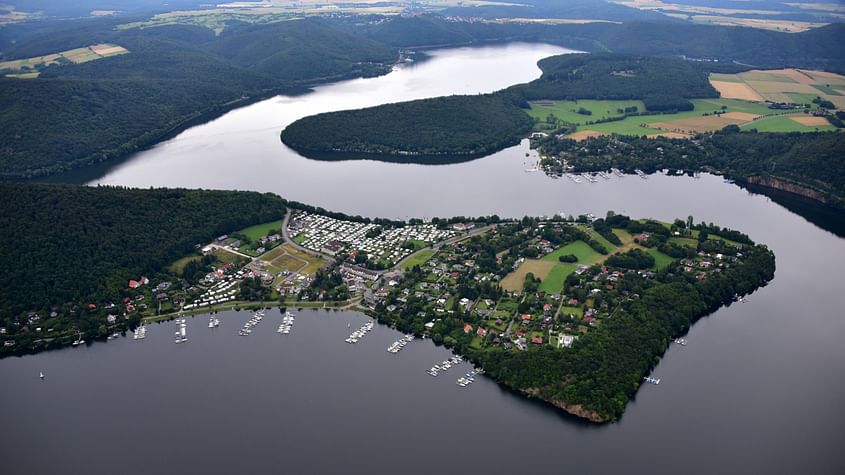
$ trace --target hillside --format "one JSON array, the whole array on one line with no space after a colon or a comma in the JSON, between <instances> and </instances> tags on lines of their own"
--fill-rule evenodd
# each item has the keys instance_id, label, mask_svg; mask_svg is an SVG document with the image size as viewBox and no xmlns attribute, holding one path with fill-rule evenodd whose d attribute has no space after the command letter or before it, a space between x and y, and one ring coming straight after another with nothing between
<instances>
[{"instance_id":1,"label":"hillside","mask_svg":"<svg viewBox=\"0 0 845 475\"><path fill-rule=\"evenodd\" d=\"M523 134L530 130L533 120L509 100L499 95L480 95L476 96L453 96L391 104L364 109L320 114L301 119L288 126L281 134L282 141L296 150L318 152L341 152L347 154L406 155L467 155L474 156L486 154L517 143Z\"/></svg>"},{"instance_id":2,"label":"hillside","mask_svg":"<svg viewBox=\"0 0 845 475\"><path fill-rule=\"evenodd\" d=\"M175 260L193 251L196 244L206 242L221 234L250 225L279 219L285 213L285 202L277 196L250 192L126 189L122 188L0 183L0 252L4 256L0 263L0 327L15 328L24 312L35 311L46 317L55 305L56 316L44 322L45 328L76 326L84 333L96 330L106 317L102 303L119 301L124 296L128 280L154 275ZM94 311L80 312L74 309L93 302L99 307Z\"/></svg>"},{"instance_id":3,"label":"hillside","mask_svg":"<svg viewBox=\"0 0 845 475\"><path fill-rule=\"evenodd\" d=\"M26 178L48 175L120 157L156 143L190 121L219 114L233 107L276 94L302 92L305 85L321 81L385 73L397 56L396 50L333 28L319 20L298 20L263 26L233 26L232 31L217 37L210 30L188 26L169 26L139 30L115 31L105 22L89 23L80 31L63 31L58 35L66 47L89 44L91 37L127 48L130 53L79 64L52 65L42 69L38 78L23 80L0 77L0 178ZM48 37L14 49L10 54L41 55L57 46L55 40Z\"/></svg>"},{"instance_id":4,"label":"hillside","mask_svg":"<svg viewBox=\"0 0 845 475\"><path fill-rule=\"evenodd\" d=\"M599 53L587 55L560 55L541 60L538 64L543 73L540 78L527 84L512 87L504 92L517 93L525 100L552 99L642 99L649 111L676 110L692 110L692 104L685 98L716 98L720 95L709 83L707 69L697 63L673 59Z\"/></svg>"}]
</instances>

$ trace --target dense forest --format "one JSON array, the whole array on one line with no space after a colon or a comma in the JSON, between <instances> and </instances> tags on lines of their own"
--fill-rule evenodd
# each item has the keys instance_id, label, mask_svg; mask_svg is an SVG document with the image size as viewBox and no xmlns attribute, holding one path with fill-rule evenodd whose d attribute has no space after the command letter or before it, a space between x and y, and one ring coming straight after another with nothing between
<instances>
[{"instance_id":1,"label":"dense forest","mask_svg":"<svg viewBox=\"0 0 845 475\"><path fill-rule=\"evenodd\" d=\"M339 30L322 20L309 19L259 26L234 26L217 37L209 29L187 26L166 26L141 30L116 31L110 23L93 22L80 30L62 30L54 37L39 37L6 53L15 56L39 55L98 42L111 42L125 47L131 53L79 64L56 65L45 68L38 79L0 78L0 178L25 178L51 174L123 156L155 143L190 121L212 116L239 105L278 93L297 93L305 90L304 86L315 82L385 73L397 56L397 50Z\"/></svg>"},{"instance_id":2,"label":"dense forest","mask_svg":"<svg viewBox=\"0 0 845 475\"><path fill-rule=\"evenodd\" d=\"M544 74L538 79L526 84L511 87L502 92L517 95L526 100L553 99L599 99L604 100L643 99L648 110L653 111L692 109L692 104L685 98L716 98L720 96L708 81L708 69L701 64L682 60L614 54L599 53L587 55L559 55L543 59L538 64Z\"/></svg>"},{"instance_id":3,"label":"dense forest","mask_svg":"<svg viewBox=\"0 0 845 475\"><path fill-rule=\"evenodd\" d=\"M154 276L175 260L194 251L195 245L208 242L219 235L251 225L280 219L285 213L285 201L275 195L244 192L162 189L141 190L137 189L14 183L0 183L0 255L0 327L5 327L13 334L23 330L21 316L32 310L44 317L52 312L58 313L43 325L59 328L73 324L83 332L95 330L105 317L101 312L107 302L118 302L126 295L128 280ZM96 305L95 311L77 311L90 304Z\"/></svg>"},{"instance_id":4,"label":"dense forest","mask_svg":"<svg viewBox=\"0 0 845 475\"><path fill-rule=\"evenodd\" d=\"M825 202L836 208L845 209L845 164L842 160L842 152L845 148L845 134L836 132L820 133L771 133L739 132L735 126L716 133L700 135L693 140L620 136L595 137L581 142L553 137L536 138L533 145L550 157L543 163L553 173L563 173L563 159L577 171L602 171L615 167L631 172L638 168L650 173L665 168L690 171L711 171L724 174L740 181L757 176L771 176L809 188L810 193L805 196Z\"/></svg>"},{"instance_id":5,"label":"dense forest","mask_svg":"<svg viewBox=\"0 0 845 475\"><path fill-rule=\"evenodd\" d=\"M494 152L504 147L518 143L521 136L531 129L534 121L507 97L490 95L444 97L392 104L357 110L318 114L298 120L286 128L281 135L283 142L295 149L306 151L404 155L480 155Z\"/></svg>"},{"instance_id":6,"label":"dense forest","mask_svg":"<svg viewBox=\"0 0 845 475\"><path fill-rule=\"evenodd\" d=\"M625 54L671 57L684 57L701 60L713 64L730 64L735 62L761 68L797 67L845 72L845 55L838 46L845 40L845 24L837 23L800 33L785 33L742 27L699 25L682 22L659 22L627 21L621 24L601 23L561 25L497 23L449 21L443 17L425 15L406 18L401 17L384 22L372 22L355 28L360 33L384 44L408 48L432 45L447 45L510 41L544 42L589 52L608 51Z\"/></svg>"}]
</instances>

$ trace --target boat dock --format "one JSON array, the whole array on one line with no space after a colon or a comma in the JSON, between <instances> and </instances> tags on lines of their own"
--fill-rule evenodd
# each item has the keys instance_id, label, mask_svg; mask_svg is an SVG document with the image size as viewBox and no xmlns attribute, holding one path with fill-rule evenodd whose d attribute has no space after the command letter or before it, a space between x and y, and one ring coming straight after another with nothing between
<instances>
[{"instance_id":1,"label":"boat dock","mask_svg":"<svg viewBox=\"0 0 845 475\"><path fill-rule=\"evenodd\" d=\"M187 340L186 327L187 329L186 321L184 318L178 319L175 320L177 329L174 335L174 342L178 344L186 342Z\"/></svg>"},{"instance_id":2,"label":"boat dock","mask_svg":"<svg viewBox=\"0 0 845 475\"><path fill-rule=\"evenodd\" d=\"M264 311L256 311L251 319L247 321L239 331L238 334L241 336L247 336L252 333L253 328L259 323L260 323L264 316Z\"/></svg>"},{"instance_id":3,"label":"boat dock","mask_svg":"<svg viewBox=\"0 0 845 475\"><path fill-rule=\"evenodd\" d=\"M352 333L345 341L348 343L353 344L357 343L361 338L372 330L374 326L374 322L371 320L366 323L361 327L357 330Z\"/></svg>"},{"instance_id":4,"label":"boat dock","mask_svg":"<svg viewBox=\"0 0 845 475\"><path fill-rule=\"evenodd\" d=\"M426 371L430 376L436 377L440 372L444 372L451 368L460 364L464 360L459 356L454 356L449 359L445 360L438 364L436 364Z\"/></svg>"},{"instance_id":5,"label":"boat dock","mask_svg":"<svg viewBox=\"0 0 845 475\"><path fill-rule=\"evenodd\" d=\"M647 377L642 378L648 383L652 384L657 385L660 383L660 379L659 378Z\"/></svg>"},{"instance_id":6,"label":"boat dock","mask_svg":"<svg viewBox=\"0 0 845 475\"><path fill-rule=\"evenodd\" d=\"M391 353L396 354L400 351L411 341L415 338L413 334L409 334L404 336L390 345L386 350Z\"/></svg>"},{"instance_id":7,"label":"boat dock","mask_svg":"<svg viewBox=\"0 0 845 475\"><path fill-rule=\"evenodd\" d=\"M293 314L288 311L286 311L283 317L282 324L277 328L277 333L284 334L289 334L292 328L295 319Z\"/></svg>"}]
</instances>

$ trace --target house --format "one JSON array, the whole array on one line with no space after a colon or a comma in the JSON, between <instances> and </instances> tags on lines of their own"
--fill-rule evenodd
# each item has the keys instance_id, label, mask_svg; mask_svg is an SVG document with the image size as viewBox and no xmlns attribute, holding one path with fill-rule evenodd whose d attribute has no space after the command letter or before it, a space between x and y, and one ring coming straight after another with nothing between
<instances>
[{"instance_id":1,"label":"house","mask_svg":"<svg viewBox=\"0 0 845 475\"><path fill-rule=\"evenodd\" d=\"M487 334L487 329L479 327L476 333L480 337L485 337Z\"/></svg>"},{"instance_id":2,"label":"house","mask_svg":"<svg viewBox=\"0 0 845 475\"><path fill-rule=\"evenodd\" d=\"M435 322L434 321L430 321L426 323L425 322L424 326L426 329L431 330L435 326Z\"/></svg>"},{"instance_id":3,"label":"house","mask_svg":"<svg viewBox=\"0 0 845 475\"><path fill-rule=\"evenodd\" d=\"M116 319L116 316L111 314L107 316L107 322L110 323L115 323Z\"/></svg>"},{"instance_id":4,"label":"house","mask_svg":"<svg viewBox=\"0 0 845 475\"><path fill-rule=\"evenodd\" d=\"M463 330L465 334L468 334L472 332L473 330L472 324L471 326L469 323L465 324Z\"/></svg>"},{"instance_id":5,"label":"house","mask_svg":"<svg viewBox=\"0 0 845 475\"><path fill-rule=\"evenodd\" d=\"M539 336L536 336L531 339L531 343L534 344L538 344L538 345L543 343L543 337Z\"/></svg>"}]
</instances>

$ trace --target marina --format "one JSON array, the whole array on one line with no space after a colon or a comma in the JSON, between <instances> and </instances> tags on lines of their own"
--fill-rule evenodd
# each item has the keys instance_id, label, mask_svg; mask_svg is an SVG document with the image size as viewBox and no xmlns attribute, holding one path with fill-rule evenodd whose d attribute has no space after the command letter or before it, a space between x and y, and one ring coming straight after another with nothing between
<instances>
[{"instance_id":1,"label":"marina","mask_svg":"<svg viewBox=\"0 0 845 475\"><path fill-rule=\"evenodd\" d=\"M177 318L175 321L177 329L174 335L174 342L178 344L186 342L188 340L187 335L187 324L185 318Z\"/></svg>"},{"instance_id":2,"label":"marina","mask_svg":"<svg viewBox=\"0 0 845 475\"><path fill-rule=\"evenodd\" d=\"M254 327L258 325L264 317L264 311L256 311L253 315L242 327L238 332L238 336L249 336L252 332Z\"/></svg>"},{"instance_id":3,"label":"marina","mask_svg":"<svg viewBox=\"0 0 845 475\"><path fill-rule=\"evenodd\" d=\"M401 338L390 345L386 350L391 353L396 354L400 351L409 343L416 338L411 334L407 334Z\"/></svg>"},{"instance_id":4,"label":"marina","mask_svg":"<svg viewBox=\"0 0 845 475\"><path fill-rule=\"evenodd\" d=\"M462 357L458 356L452 356L452 357L438 364L436 364L427 370L426 371L428 374L434 377L438 376L441 372L445 372L454 366L456 366L463 362Z\"/></svg>"},{"instance_id":5,"label":"marina","mask_svg":"<svg viewBox=\"0 0 845 475\"><path fill-rule=\"evenodd\" d=\"M209 316L208 328L218 328L220 324L220 320L217 317L213 316Z\"/></svg>"},{"instance_id":6,"label":"marina","mask_svg":"<svg viewBox=\"0 0 845 475\"><path fill-rule=\"evenodd\" d=\"M374 321L370 320L357 330L352 333L345 341L351 344L355 344L365 335L371 331L374 327Z\"/></svg>"},{"instance_id":7,"label":"marina","mask_svg":"<svg viewBox=\"0 0 845 475\"><path fill-rule=\"evenodd\" d=\"M286 311L283 317L282 322L277 329L277 333L283 334L285 335L290 333L295 319L294 315L288 311Z\"/></svg>"}]
</instances>

